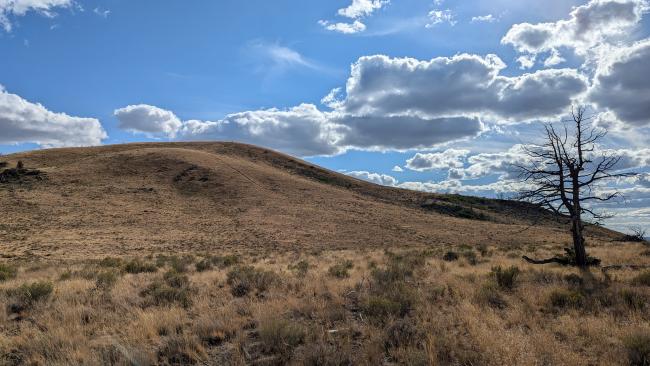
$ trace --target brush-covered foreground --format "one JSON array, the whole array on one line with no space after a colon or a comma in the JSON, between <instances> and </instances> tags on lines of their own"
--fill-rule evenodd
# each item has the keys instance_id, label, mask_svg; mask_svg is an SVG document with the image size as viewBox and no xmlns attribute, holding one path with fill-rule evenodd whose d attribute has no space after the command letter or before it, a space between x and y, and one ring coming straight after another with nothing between
<instances>
[{"instance_id":1,"label":"brush-covered foreground","mask_svg":"<svg viewBox=\"0 0 650 366\"><path fill-rule=\"evenodd\" d=\"M269 252L245 255L193 253L171 256L162 254L136 258L110 257L59 264L6 260L0 263L0 364L5 365L160 365L177 364L226 365L392 365L647 365L650 360L650 272L626 270L603 271L596 268L584 273L558 265L534 266L521 262L521 254L544 256L561 251L560 247L501 247L484 246L437 246L388 251L366 249L357 251ZM590 248L592 253L610 264L623 263L650 264L650 249L643 244L614 242Z\"/></svg>"}]
</instances>

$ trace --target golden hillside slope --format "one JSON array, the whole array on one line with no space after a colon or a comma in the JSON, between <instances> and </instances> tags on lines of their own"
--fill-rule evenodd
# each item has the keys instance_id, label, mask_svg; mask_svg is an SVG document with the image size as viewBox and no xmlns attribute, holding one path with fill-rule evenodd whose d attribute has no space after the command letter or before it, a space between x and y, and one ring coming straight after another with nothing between
<instances>
[{"instance_id":1,"label":"golden hillside slope","mask_svg":"<svg viewBox=\"0 0 650 366\"><path fill-rule=\"evenodd\" d=\"M305 250L429 246L442 244L505 245L567 244L570 239L562 226L546 218L531 227L531 222L544 215L521 204L489 200L437 195L379 186L317 167L295 158L253 146L233 143L211 142L207 143L154 143L31 151L2 157L12 166L21 159L27 168L42 170L45 176L42 180L30 179L0 184L0 200L3 214L0 224L0 241L5 255L59 259L95 258L111 254L120 255L147 254L156 252L227 251ZM609 241L616 233L596 228L598 237L590 240Z\"/></svg>"}]
</instances>

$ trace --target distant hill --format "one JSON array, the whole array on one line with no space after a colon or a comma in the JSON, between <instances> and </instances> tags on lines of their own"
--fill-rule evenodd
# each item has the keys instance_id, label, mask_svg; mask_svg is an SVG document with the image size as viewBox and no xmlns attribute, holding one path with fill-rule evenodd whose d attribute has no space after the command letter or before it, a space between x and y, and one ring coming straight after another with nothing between
<instances>
[{"instance_id":1,"label":"distant hill","mask_svg":"<svg viewBox=\"0 0 650 366\"><path fill-rule=\"evenodd\" d=\"M530 245L556 243L562 246L570 242L565 227L547 212L523 203L463 196L425 193L376 185L322 168L296 158L256 146L223 142L196 142L192 143L145 143L97 147L41 150L5 156L1 158L12 168L20 159L24 164L23 173L8 173L0 184L0 200L3 210L0 226L0 241L6 249L4 255L49 258L77 258L98 257L111 253L127 255L171 251L229 251L350 249L376 247L432 246L450 244ZM600 228L590 228L591 240L609 240L620 234Z\"/></svg>"}]
</instances>

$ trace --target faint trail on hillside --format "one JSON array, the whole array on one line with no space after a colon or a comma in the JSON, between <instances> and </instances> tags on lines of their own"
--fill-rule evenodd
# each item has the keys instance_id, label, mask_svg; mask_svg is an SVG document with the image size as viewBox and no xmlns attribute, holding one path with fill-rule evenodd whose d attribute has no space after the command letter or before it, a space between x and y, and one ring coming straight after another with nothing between
<instances>
[{"instance_id":1,"label":"faint trail on hillside","mask_svg":"<svg viewBox=\"0 0 650 366\"><path fill-rule=\"evenodd\" d=\"M225 160L218 156L219 155L214 154L215 158L234 171L238 173L250 182L258 187L265 189L265 187L264 187L256 181L241 171L225 161Z\"/></svg>"}]
</instances>

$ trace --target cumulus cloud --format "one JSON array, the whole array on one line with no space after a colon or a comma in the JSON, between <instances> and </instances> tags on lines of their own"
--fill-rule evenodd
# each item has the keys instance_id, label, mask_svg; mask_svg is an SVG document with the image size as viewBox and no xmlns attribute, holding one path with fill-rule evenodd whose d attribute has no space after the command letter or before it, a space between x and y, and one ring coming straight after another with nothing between
<instances>
[{"instance_id":1,"label":"cumulus cloud","mask_svg":"<svg viewBox=\"0 0 650 366\"><path fill-rule=\"evenodd\" d=\"M647 68L650 63L650 39L646 39L629 47L624 47L612 50L602 59L597 68L594 84L589 94L591 101L613 113L617 119L631 126L650 126L650 73Z\"/></svg>"},{"instance_id":2,"label":"cumulus cloud","mask_svg":"<svg viewBox=\"0 0 650 366\"><path fill-rule=\"evenodd\" d=\"M448 149L442 152L432 153L417 153L411 158L406 161L406 167L412 170L419 171L423 171L439 169L462 168L464 165L464 160L470 152L469 150Z\"/></svg>"},{"instance_id":3,"label":"cumulus cloud","mask_svg":"<svg viewBox=\"0 0 650 366\"><path fill-rule=\"evenodd\" d=\"M440 57L425 61L408 58L391 58L381 55L361 57L353 66L346 88L347 95L342 107L348 113L358 115L413 115L423 118L464 117L489 117L504 122L518 122L560 115L565 112L575 99L587 90L588 82L586 78L573 69L553 69L512 77L501 76L500 72L506 65L495 55L482 56L462 54L451 57Z\"/></svg>"},{"instance_id":4,"label":"cumulus cloud","mask_svg":"<svg viewBox=\"0 0 650 366\"><path fill-rule=\"evenodd\" d=\"M482 56L463 54L450 57L440 57L425 61L408 58L390 58L382 55L362 57L352 67L345 89L336 88L320 101L333 110L324 112L310 103L283 110L276 109L249 111L230 115L219 121L191 121L179 122L172 113L151 112L151 108L116 111L116 115L136 115L138 121L123 120L122 128L145 133L158 134L186 139L233 139L267 146L303 156L336 154L351 148L371 150L400 150L432 148L443 143L474 137L486 129L484 118L493 123L516 123L563 114L576 98L587 89L587 80L573 69L543 70L514 77L499 75L505 64L495 55Z\"/></svg>"},{"instance_id":5,"label":"cumulus cloud","mask_svg":"<svg viewBox=\"0 0 650 366\"><path fill-rule=\"evenodd\" d=\"M0 85L0 137L0 144L34 143L44 147L58 147L98 145L108 136L98 120L94 118L86 118L71 116L64 113L57 113L50 111L40 104L30 102L15 94L9 93Z\"/></svg>"},{"instance_id":6,"label":"cumulus cloud","mask_svg":"<svg viewBox=\"0 0 650 366\"><path fill-rule=\"evenodd\" d=\"M264 146L301 156L328 155L340 153L343 149L339 144L344 127L334 122L324 113L311 104L303 104L286 110L272 109L242 112L228 115L223 119L216 122L192 120L185 122L178 138L190 140L196 140L215 139L240 141Z\"/></svg>"},{"instance_id":7,"label":"cumulus cloud","mask_svg":"<svg viewBox=\"0 0 650 366\"><path fill-rule=\"evenodd\" d=\"M534 54L545 52L555 52L549 63L560 61L559 48L564 47L571 48L579 54L584 54L592 50L594 46L610 41L614 41L623 36L640 21L642 16L649 8L647 0L591 0L587 4L573 8L568 19L555 22L533 24L529 23L514 24L502 39L501 43L511 45L518 51L523 53Z\"/></svg>"},{"instance_id":8,"label":"cumulus cloud","mask_svg":"<svg viewBox=\"0 0 650 366\"><path fill-rule=\"evenodd\" d=\"M177 132L182 126L180 119L172 112L154 106L144 104L130 105L126 107L115 110L114 114L117 118L119 122L118 128L137 133L143 133L152 137L165 137L174 138Z\"/></svg>"},{"instance_id":9,"label":"cumulus cloud","mask_svg":"<svg viewBox=\"0 0 650 366\"><path fill-rule=\"evenodd\" d=\"M12 23L11 18L14 17L23 16L30 12L38 13L47 17L53 17L56 15L55 10L57 8L64 8L72 6L75 2L72 0L2 0L0 3L0 25L6 32L10 32L12 29Z\"/></svg>"},{"instance_id":10,"label":"cumulus cloud","mask_svg":"<svg viewBox=\"0 0 650 366\"><path fill-rule=\"evenodd\" d=\"M392 117L343 115L334 117L337 122L345 126L345 132L340 143L345 146L371 150L402 150L431 148L438 144L475 136L482 131L483 126L479 119L462 117L452 118L435 118L431 119L405 115L397 115Z\"/></svg>"},{"instance_id":11,"label":"cumulus cloud","mask_svg":"<svg viewBox=\"0 0 650 366\"><path fill-rule=\"evenodd\" d=\"M339 15L350 18L355 19L372 14L376 10L380 9L390 1L386 0L353 0L351 4L347 7L339 9L338 12Z\"/></svg>"},{"instance_id":12,"label":"cumulus cloud","mask_svg":"<svg viewBox=\"0 0 650 366\"><path fill-rule=\"evenodd\" d=\"M393 177L389 175L374 173L366 171L351 171L349 172L343 172L347 175L373 183L386 186L397 186L398 180Z\"/></svg>"},{"instance_id":13,"label":"cumulus cloud","mask_svg":"<svg viewBox=\"0 0 650 366\"><path fill-rule=\"evenodd\" d=\"M392 168L393 173L394 172L403 172L404 170L403 168L397 165Z\"/></svg>"},{"instance_id":14,"label":"cumulus cloud","mask_svg":"<svg viewBox=\"0 0 650 366\"><path fill-rule=\"evenodd\" d=\"M352 0L352 3L348 6L337 11L338 15L351 19L351 22L332 22L320 19L319 24L328 30L346 34L352 34L365 31L366 25L359 19L369 16L374 12L389 3L389 0Z\"/></svg>"}]
</instances>

